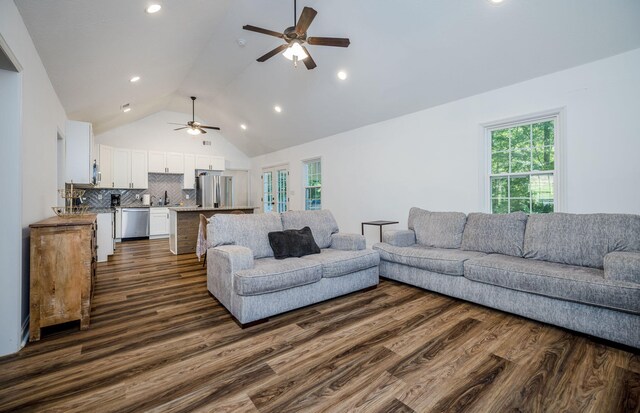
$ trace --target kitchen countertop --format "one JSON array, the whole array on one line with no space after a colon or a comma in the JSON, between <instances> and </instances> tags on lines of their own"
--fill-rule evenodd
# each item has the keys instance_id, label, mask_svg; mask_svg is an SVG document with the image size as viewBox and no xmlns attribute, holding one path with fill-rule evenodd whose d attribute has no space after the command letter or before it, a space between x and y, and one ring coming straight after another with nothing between
<instances>
[{"instance_id":1,"label":"kitchen countertop","mask_svg":"<svg viewBox=\"0 0 640 413\"><path fill-rule=\"evenodd\" d=\"M88 225L95 223L96 219L96 214L86 214L70 217L60 217L56 216L45 219L46 220L39 221L30 225L31 228L48 227L65 226Z\"/></svg>"},{"instance_id":2,"label":"kitchen countertop","mask_svg":"<svg viewBox=\"0 0 640 413\"><path fill-rule=\"evenodd\" d=\"M257 209L260 207L246 206L225 207L215 208L208 208L189 206L183 207L172 207L168 208L172 211L181 212L187 212L210 211L219 211L240 210L252 210Z\"/></svg>"},{"instance_id":3,"label":"kitchen countertop","mask_svg":"<svg viewBox=\"0 0 640 413\"><path fill-rule=\"evenodd\" d=\"M122 205L117 208L148 208L152 209L157 208L165 208L178 207L180 206L174 205L168 205L164 206L158 205L148 206L150 205L132 204L134 205Z\"/></svg>"},{"instance_id":4,"label":"kitchen countertop","mask_svg":"<svg viewBox=\"0 0 640 413\"><path fill-rule=\"evenodd\" d=\"M108 213L113 213L115 209L116 208L110 207L90 207L88 210L88 212L93 214Z\"/></svg>"}]
</instances>

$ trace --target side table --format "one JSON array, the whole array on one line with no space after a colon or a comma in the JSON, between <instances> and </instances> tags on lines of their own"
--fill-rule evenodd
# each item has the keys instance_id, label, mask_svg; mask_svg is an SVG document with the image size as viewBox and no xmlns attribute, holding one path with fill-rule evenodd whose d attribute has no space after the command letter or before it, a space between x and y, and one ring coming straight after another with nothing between
<instances>
[{"instance_id":1,"label":"side table","mask_svg":"<svg viewBox=\"0 0 640 413\"><path fill-rule=\"evenodd\" d=\"M379 220L375 221L361 222L361 232L363 236L364 234L364 226L367 225L379 226L380 232L380 242L382 242L382 230L384 225L398 224L400 222L396 221L392 221Z\"/></svg>"}]
</instances>

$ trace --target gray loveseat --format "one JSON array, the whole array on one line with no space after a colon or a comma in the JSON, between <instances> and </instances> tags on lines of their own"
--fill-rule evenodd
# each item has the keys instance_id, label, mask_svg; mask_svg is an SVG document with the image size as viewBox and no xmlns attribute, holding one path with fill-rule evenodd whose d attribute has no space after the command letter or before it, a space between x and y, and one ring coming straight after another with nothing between
<instances>
[{"instance_id":1,"label":"gray loveseat","mask_svg":"<svg viewBox=\"0 0 640 413\"><path fill-rule=\"evenodd\" d=\"M243 215L214 214L207 227L207 285L209 292L225 306L242 326L281 313L366 288L377 286L379 280L378 273L379 253L366 248L365 238L360 235L339 233L337 223L329 210L317 211L292 211L281 214L274 213ZM268 238L268 233L285 229L298 229L310 226L315 241L321 249L321 253L297 258L275 259Z\"/></svg>"},{"instance_id":2,"label":"gray loveseat","mask_svg":"<svg viewBox=\"0 0 640 413\"><path fill-rule=\"evenodd\" d=\"M432 212L412 207L408 222L408 230L386 231L383 242L372 247L380 253L380 276L403 282L440 293L635 347L640 349L640 216L620 214L568 214L562 213L527 215L523 213L496 215L476 213Z\"/></svg>"}]
</instances>

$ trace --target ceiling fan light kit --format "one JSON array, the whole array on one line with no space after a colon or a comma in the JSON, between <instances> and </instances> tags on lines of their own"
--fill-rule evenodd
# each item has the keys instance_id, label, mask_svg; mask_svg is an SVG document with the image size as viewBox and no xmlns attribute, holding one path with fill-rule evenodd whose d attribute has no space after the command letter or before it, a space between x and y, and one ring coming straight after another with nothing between
<instances>
[{"instance_id":1,"label":"ceiling fan light kit","mask_svg":"<svg viewBox=\"0 0 640 413\"><path fill-rule=\"evenodd\" d=\"M195 103L196 97L192 96L191 98L192 102L192 120L187 122L186 124L170 123L168 124L176 125L180 125L180 128L175 128L174 131L182 130L186 129L188 134L193 135L198 135L208 133L204 129L209 129L221 131L219 127L209 126L203 125L200 123L195 121Z\"/></svg>"},{"instance_id":2,"label":"ceiling fan light kit","mask_svg":"<svg viewBox=\"0 0 640 413\"><path fill-rule=\"evenodd\" d=\"M304 7L299 19L296 22L297 12L297 2L294 0L294 25L285 29L282 33L250 25L244 25L242 29L277 37L287 42L281 45L257 59L258 62L264 62L277 54L282 53L284 57L294 62L294 66L297 67L297 62L302 60L308 70L314 69L317 65L304 45L306 42L310 45L341 47L348 47L351 41L347 38L307 37L307 31L318 12L311 7Z\"/></svg>"}]
</instances>

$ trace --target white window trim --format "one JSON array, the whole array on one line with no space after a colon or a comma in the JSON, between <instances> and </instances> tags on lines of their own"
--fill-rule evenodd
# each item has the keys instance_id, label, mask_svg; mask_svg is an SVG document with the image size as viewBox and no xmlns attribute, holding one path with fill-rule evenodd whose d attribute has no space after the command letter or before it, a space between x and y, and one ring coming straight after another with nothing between
<instances>
[{"instance_id":1,"label":"white window trim","mask_svg":"<svg viewBox=\"0 0 640 413\"><path fill-rule=\"evenodd\" d=\"M301 210L306 210L306 193L305 188L306 190L305 179L305 164L314 161L319 161L322 169L321 174L321 180L324 181L324 164L322 156L316 156L314 157L306 158L301 160L301 178L302 176L301 183ZM321 204L322 206L323 198L321 194Z\"/></svg>"},{"instance_id":2,"label":"white window trim","mask_svg":"<svg viewBox=\"0 0 640 413\"><path fill-rule=\"evenodd\" d=\"M480 125L480 130L482 146L479 176L479 180L481 200L481 207L484 212L491 213L490 181L491 173L491 133L493 130L506 128L521 124L534 123L537 121L547 119L554 119L555 123L554 149L555 163L555 168L553 172L554 178L554 212L565 212L566 193L565 174L566 157L565 150L566 122L565 123L566 114L565 107L540 112L484 123Z\"/></svg>"}]
</instances>

